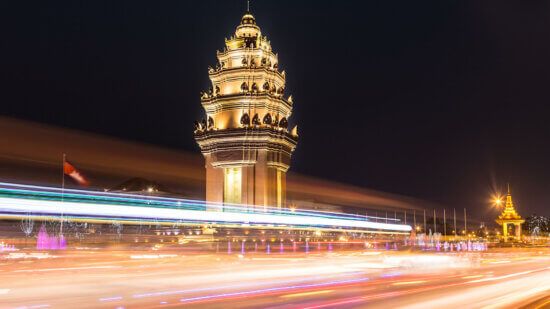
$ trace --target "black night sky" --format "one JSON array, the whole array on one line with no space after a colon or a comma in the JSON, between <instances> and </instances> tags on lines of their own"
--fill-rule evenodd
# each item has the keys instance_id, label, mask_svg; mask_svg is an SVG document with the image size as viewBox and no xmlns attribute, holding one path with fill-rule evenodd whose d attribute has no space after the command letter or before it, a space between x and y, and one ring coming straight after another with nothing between
<instances>
[{"instance_id":1,"label":"black night sky","mask_svg":"<svg viewBox=\"0 0 550 309\"><path fill-rule=\"evenodd\" d=\"M489 215L488 198L495 185L502 190L509 181L520 212L526 216L534 212L550 216L550 1L527 1L282 1L257 0L252 3L252 10L263 33L269 37L287 75L286 95L293 94L295 108L292 121L299 125L300 139L291 171L380 190L412 196L454 207L467 207L481 216ZM199 153L193 138L193 121L203 117L198 93L209 88L207 66L215 64L215 53L233 32L245 9L245 1L143 1L5 1L1 3L0 114Z\"/></svg>"}]
</instances>

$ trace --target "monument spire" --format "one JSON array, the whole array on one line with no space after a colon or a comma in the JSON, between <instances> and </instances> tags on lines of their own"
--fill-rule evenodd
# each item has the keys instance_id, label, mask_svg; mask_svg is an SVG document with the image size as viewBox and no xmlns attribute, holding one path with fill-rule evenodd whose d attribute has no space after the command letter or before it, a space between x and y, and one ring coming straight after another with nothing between
<instances>
[{"instance_id":1,"label":"monument spire","mask_svg":"<svg viewBox=\"0 0 550 309\"><path fill-rule=\"evenodd\" d=\"M286 74L279 71L278 56L272 49L270 42L262 32L250 10L250 1L246 1L247 9L236 28L235 35L225 40L225 48L217 53L218 60L215 66L208 69L212 87L201 95L201 102L205 112L204 119L195 123L195 138L205 159L206 175L206 201L225 205L242 204L263 209L270 207L283 208L287 206L286 199L286 174L291 162L291 156L297 144L298 137L296 131L289 131L289 118L292 114L293 104L291 97L285 95ZM216 206L210 210L220 210Z\"/></svg>"}]
</instances>

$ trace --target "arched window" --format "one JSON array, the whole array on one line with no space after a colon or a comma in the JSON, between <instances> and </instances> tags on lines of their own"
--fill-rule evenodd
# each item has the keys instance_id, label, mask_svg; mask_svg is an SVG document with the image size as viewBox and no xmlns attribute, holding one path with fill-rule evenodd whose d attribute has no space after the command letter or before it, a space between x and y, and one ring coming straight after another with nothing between
<instances>
[{"instance_id":1,"label":"arched window","mask_svg":"<svg viewBox=\"0 0 550 309\"><path fill-rule=\"evenodd\" d=\"M284 116L279 122L279 127L282 128L287 129L288 127L288 122L286 118Z\"/></svg>"},{"instance_id":2,"label":"arched window","mask_svg":"<svg viewBox=\"0 0 550 309\"><path fill-rule=\"evenodd\" d=\"M207 123L205 119L203 118L201 122L202 129L205 130L207 127Z\"/></svg>"},{"instance_id":3,"label":"arched window","mask_svg":"<svg viewBox=\"0 0 550 309\"><path fill-rule=\"evenodd\" d=\"M220 92L220 88L221 87L217 86L215 88L215 95L218 95Z\"/></svg>"},{"instance_id":4,"label":"arched window","mask_svg":"<svg viewBox=\"0 0 550 309\"><path fill-rule=\"evenodd\" d=\"M198 131L202 129L200 123L198 121L194 121L194 130L195 132Z\"/></svg>"},{"instance_id":5,"label":"arched window","mask_svg":"<svg viewBox=\"0 0 550 309\"><path fill-rule=\"evenodd\" d=\"M253 92L257 92L258 91L258 87L256 83L253 83L252 86L252 90Z\"/></svg>"},{"instance_id":6,"label":"arched window","mask_svg":"<svg viewBox=\"0 0 550 309\"><path fill-rule=\"evenodd\" d=\"M243 66L246 66L248 63L246 58L244 57L243 57L241 62Z\"/></svg>"},{"instance_id":7,"label":"arched window","mask_svg":"<svg viewBox=\"0 0 550 309\"><path fill-rule=\"evenodd\" d=\"M245 92L249 91L249 88L247 83L245 82L244 81L241 85L241 91Z\"/></svg>"},{"instance_id":8,"label":"arched window","mask_svg":"<svg viewBox=\"0 0 550 309\"><path fill-rule=\"evenodd\" d=\"M249 113L245 113L241 116L240 120L240 124L244 126L249 126L250 124L250 118L248 114Z\"/></svg>"},{"instance_id":9,"label":"arched window","mask_svg":"<svg viewBox=\"0 0 550 309\"><path fill-rule=\"evenodd\" d=\"M265 82L263 85L263 89L264 91L268 91L270 88L270 86L268 82Z\"/></svg>"},{"instance_id":10,"label":"arched window","mask_svg":"<svg viewBox=\"0 0 550 309\"><path fill-rule=\"evenodd\" d=\"M280 87L277 91L278 94L283 94L284 90L284 87Z\"/></svg>"},{"instance_id":11,"label":"arched window","mask_svg":"<svg viewBox=\"0 0 550 309\"><path fill-rule=\"evenodd\" d=\"M276 115L273 121L272 125L276 127L277 125L278 127L279 121L279 117L280 116Z\"/></svg>"},{"instance_id":12,"label":"arched window","mask_svg":"<svg viewBox=\"0 0 550 309\"><path fill-rule=\"evenodd\" d=\"M263 123L267 125L271 125L272 123L272 118L270 114L269 113L265 115L263 119Z\"/></svg>"},{"instance_id":13,"label":"arched window","mask_svg":"<svg viewBox=\"0 0 550 309\"><path fill-rule=\"evenodd\" d=\"M275 85L273 85L270 91L272 93L276 93L277 90Z\"/></svg>"}]
</instances>

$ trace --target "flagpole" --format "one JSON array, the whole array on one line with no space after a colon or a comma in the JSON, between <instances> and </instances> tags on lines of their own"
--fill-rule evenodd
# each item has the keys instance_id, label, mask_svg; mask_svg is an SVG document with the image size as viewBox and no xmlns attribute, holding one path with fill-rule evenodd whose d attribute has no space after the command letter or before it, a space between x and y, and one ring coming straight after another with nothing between
<instances>
[{"instance_id":1,"label":"flagpole","mask_svg":"<svg viewBox=\"0 0 550 309\"><path fill-rule=\"evenodd\" d=\"M444 234L445 238L447 236L446 231L446 211L444 208L443 214L444 230Z\"/></svg>"},{"instance_id":2,"label":"flagpole","mask_svg":"<svg viewBox=\"0 0 550 309\"><path fill-rule=\"evenodd\" d=\"M424 233L427 233L427 229L426 218L426 211L424 208Z\"/></svg>"},{"instance_id":3,"label":"flagpole","mask_svg":"<svg viewBox=\"0 0 550 309\"><path fill-rule=\"evenodd\" d=\"M465 231L465 235L467 235L467 221L466 212L466 208L464 208L464 223Z\"/></svg>"},{"instance_id":4,"label":"flagpole","mask_svg":"<svg viewBox=\"0 0 550 309\"><path fill-rule=\"evenodd\" d=\"M63 204L64 198L64 193L65 181L65 177L64 168L66 160L66 155L67 154L63 153L62 158L62 180L61 197L61 201ZM61 236L63 232L63 212L61 212L61 217L60 232Z\"/></svg>"},{"instance_id":5,"label":"flagpole","mask_svg":"<svg viewBox=\"0 0 550 309\"><path fill-rule=\"evenodd\" d=\"M62 158L62 182L61 199L63 202L63 198L65 183L65 179L64 174L65 176L64 169L66 159L66 155L67 154L63 153Z\"/></svg>"},{"instance_id":6,"label":"flagpole","mask_svg":"<svg viewBox=\"0 0 550 309\"><path fill-rule=\"evenodd\" d=\"M457 233L456 218L456 210L457 209L453 208L453 212L454 228L454 235L455 239L457 237Z\"/></svg>"},{"instance_id":7,"label":"flagpole","mask_svg":"<svg viewBox=\"0 0 550 309\"><path fill-rule=\"evenodd\" d=\"M436 211L434 207L434 216L433 220L434 224L434 235L437 231L436 224Z\"/></svg>"}]
</instances>

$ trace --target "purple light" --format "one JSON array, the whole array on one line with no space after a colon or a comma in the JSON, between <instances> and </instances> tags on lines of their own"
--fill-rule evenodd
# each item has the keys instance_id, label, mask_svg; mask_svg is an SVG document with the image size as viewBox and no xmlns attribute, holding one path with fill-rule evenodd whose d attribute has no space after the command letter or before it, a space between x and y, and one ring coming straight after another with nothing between
<instances>
[{"instance_id":1,"label":"purple light","mask_svg":"<svg viewBox=\"0 0 550 309\"><path fill-rule=\"evenodd\" d=\"M61 250L66 249L67 244L65 239L63 235L57 236L50 236L47 232L44 225L42 225L38 233L37 242L36 246L37 250Z\"/></svg>"}]
</instances>

